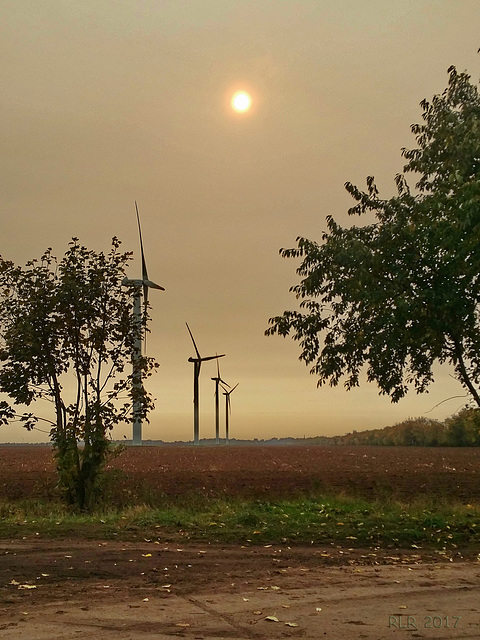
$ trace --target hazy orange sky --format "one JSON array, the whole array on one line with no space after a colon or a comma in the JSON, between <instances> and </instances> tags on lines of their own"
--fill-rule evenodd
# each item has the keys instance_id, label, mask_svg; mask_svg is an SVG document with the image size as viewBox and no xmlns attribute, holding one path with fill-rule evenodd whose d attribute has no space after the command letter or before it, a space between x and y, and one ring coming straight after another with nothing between
<instances>
[{"instance_id":1,"label":"hazy orange sky","mask_svg":"<svg viewBox=\"0 0 480 640\"><path fill-rule=\"evenodd\" d=\"M22 265L49 246L62 256L72 235L94 250L107 250L114 234L137 256L129 275L140 277L139 249L134 204L137 199L141 215L149 277L167 290L151 292L152 320L148 351L162 364L159 373L147 382L157 404L143 438L192 439L192 345L184 323L188 321L202 355L225 353L220 370L226 382L239 385L232 396L232 438L331 435L392 424L412 415L442 419L462 407L462 399L451 400L427 414L436 403L463 392L448 368L439 369L437 381L427 396L410 395L395 406L370 383L354 391L316 387L316 380L298 360L299 348L290 340L263 337L268 318L296 305L288 287L297 282L296 261L280 259L278 248L294 246L298 234L320 241L327 214L350 224L346 211L352 202L343 186L347 180L363 187L367 175L375 175L382 197L395 193L394 176L403 166L399 149L415 145L409 126L421 119L420 101L444 90L451 63L479 78L480 15L478 0L218 0L2 0L0 7L1 88L1 255ZM201 438L214 436L214 362L206 362L201 373ZM0 427L0 441L35 441L46 437L16 427ZM249 114L237 114L230 108L231 95L240 88L250 92L253 102ZM117 428L115 437L131 436L131 429Z\"/></svg>"}]
</instances>

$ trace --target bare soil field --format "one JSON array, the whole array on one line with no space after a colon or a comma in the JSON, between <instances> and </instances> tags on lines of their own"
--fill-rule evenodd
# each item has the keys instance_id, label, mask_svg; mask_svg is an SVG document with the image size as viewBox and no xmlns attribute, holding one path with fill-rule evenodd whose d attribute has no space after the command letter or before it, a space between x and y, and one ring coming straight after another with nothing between
<instances>
[{"instance_id":1,"label":"bare soil field","mask_svg":"<svg viewBox=\"0 0 480 640\"><path fill-rule=\"evenodd\" d=\"M425 494L453 499L468 503L480 503L480 448L428 448L402 447L246 446L216 447L166 446L152 447L127 447L121 455L110 463L109 468L115 471L114 489L117 493L140 499L183 494L190 492L213 496L231 495L267 499L286 497L325 490L369 498L392 496L408 499ZM44 446L24 446L0 445L0 499L16 499L36 496L47 497L53 494L55 485L55 470L50 447Z\"/></svg>"}]
</instances>

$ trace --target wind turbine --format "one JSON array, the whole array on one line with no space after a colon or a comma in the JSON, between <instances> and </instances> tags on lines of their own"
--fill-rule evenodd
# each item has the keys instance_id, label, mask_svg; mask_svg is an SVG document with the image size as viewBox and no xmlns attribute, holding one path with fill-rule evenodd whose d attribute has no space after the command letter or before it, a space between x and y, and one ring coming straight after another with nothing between
<instances>
[{"instance_id":1,"label":"wind turbine","mask_svg":"<svg viewBox=\"0 0 480 640\"><path fill-rule=\"evenodd\" d=\"M230 387L220 376L219 365L218 358L217 360L217 376L211 378L215 383L215 442L216 446L220 444L220 439L219 416L219 383Z\"/></svg>"},{"instance_id":2,"label":"wind turbine","mask_svg":"<svg viewBox=\"0 0 480 640\"><path fill-rule=\"evenodd\" d=\"M225 354L205 357L201 357L190 329L187 322L186 325L193 343L197 358L190 357L188 361L194 363L194 445L199 445L199 376L202 362L219 358L225 356Z\"/></svg>"},{"instance_id":3,"label":"wind turbine","mask_svg":"<svg viewBox=\"0 0 480 640\"><path fill-rule=\"evenodd\" d=\"M146 316L148 301L148 289L151 288L164 291L164 288L149 280L144 253L141 229L137 203L135 200L135 206L139 233L142 263L142 279L134 279L124 278L121 285L133 288L133 296L134 300L133 311L134 321L139 329L137 335L134 346L133 351L132 365L133 369L132 384L133 406L133 432L132 441L133 445L142 445L142 433L141 402L140 397L143 386L140 360L142 355L142 343L146 337ZM142 319L141 300L142 294L144 309L143 317ZM142 326L145 322L145 327L142 331Z\"/></svg>"},{"instance_id":4,"label":"wind turbine","mask_svg":"<svg viewBox=\"0 0 480 640\"><path fill-rule=\"evenodd\" d=\"M226 444L229 444L229 415L231 412L231 403L230 396L237 387L239 383L238 382L235 386L228 391L222 386L224 390L224 394L226 398L226 409L225 413L226 427Z\"/></svg>"}]
</instances>

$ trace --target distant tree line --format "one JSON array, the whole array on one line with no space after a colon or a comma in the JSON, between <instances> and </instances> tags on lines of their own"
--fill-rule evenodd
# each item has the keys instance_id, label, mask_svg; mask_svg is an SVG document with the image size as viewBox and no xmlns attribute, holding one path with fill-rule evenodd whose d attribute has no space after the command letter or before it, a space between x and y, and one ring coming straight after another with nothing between
<instances>
[{"instance_id":1,"label":"distant tree line","mask_svg":"<svg viewBox=\"0 0 480 640\"><path fill-rule=\"evenodd\" d=\"M480 446L480 409L465 408L443 422L423 417L409 418L397 424L380 429L362 431L360 432L354 431L343 436L336 436L330 440L340 445L365 445L400 446Z\"/></svg>"},{"instance_id":2,"label":"distant tree line","mask_svg":"<svg viewBox=\"0 0 480 640\"><path fill-rule=\"evenodd\" d=\"M268 439L231 439L228 446L247 446L258 445L262 446L309 445L340 446L363 445L388 446L426 446L430 447L441 446L462 446L467 447L480 446L480 409L468 407L449 417L443 422L423 417L408 418L397 424L378 429L351 432L344 435L305 437L300 438L290 437L275 437ZM148 441L144 444L161 445L179 445L192 444L181 441L174 442ZM207 446L215 444L214 439L203 439L200 444Z\"/></svg>"}]
</instances>

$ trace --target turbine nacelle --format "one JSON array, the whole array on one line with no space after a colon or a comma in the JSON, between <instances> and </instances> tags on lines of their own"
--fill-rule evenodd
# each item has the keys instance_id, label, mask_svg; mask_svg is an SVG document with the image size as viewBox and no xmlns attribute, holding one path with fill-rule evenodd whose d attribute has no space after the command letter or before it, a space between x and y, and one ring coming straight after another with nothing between
<instances>
[{"instance_id":1,"label":"turbine nacelle","mask_svg":"<svg viewBox=\"0 0 480 640\"><path fill-rule=\"evenodd\" d=\"M126 277L121 281L123 286L146 287L164 291L166 290L163 287L147 279L130 279Z\"/></svg>"}]
</instances>

